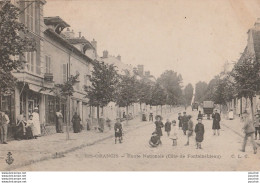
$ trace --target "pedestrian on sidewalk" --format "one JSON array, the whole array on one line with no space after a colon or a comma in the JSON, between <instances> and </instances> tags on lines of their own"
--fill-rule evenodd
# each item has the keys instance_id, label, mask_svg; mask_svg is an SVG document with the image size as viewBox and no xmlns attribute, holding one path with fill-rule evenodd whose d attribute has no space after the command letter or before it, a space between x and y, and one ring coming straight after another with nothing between
<instances>
[{"instance_id":1,"label":"pedestrian on sidewalk","mask_svg":"<svg viewBox=\"0 0 260 183\"><path fill-rule=\"evenodd\" d=\"M257 134L259 134L259 141L260 139L260 116L259 111L255 116L254 126L255 128L255 140L257 140Z\"/></svg>"},{"instance_id":2,"label":"pedestrian on sidewalk","mask_svg":"<svg viewBox=\"0 0 260 183\"><path fill-rule=\"evenodd\" d=\"M122 125L120 121L120 118L118 118L117 117L116 122L114 126L115 134L115 145L117 142L117 137L119 139L119 143L122 143L122 136L123 130Z\"/></svg>"},{"instance_id":3,"label":"pedestrian on sidewalk","mask_svg":"<svg viewBox=\"0 0 260 183\"><path fill-rule=\"evenodd\" d=\"M253 146L254 154L258 153L257 152L257 146L254 140L253 135L255 131L255 129L253 123L251 119L249 119L249 115L247 111L245 111L242 115L242 119L241 119L244 124L243 129L245 134L243 142L242 149L242 150L240 151L245 152L245 149L248 138L252 138L250 140Z\"/></svg>"},{"instance_id":4,"label":"pedestrian on sidewalk","mask_svg":"<svg viewBox=\"0 0 260 183\"><path fill-rule=\"evenodd\" d=\"M180 130L181 128L182 130L182 117L181 113L178 113L178 117L179 125L178 124Z\"/></svg>"},{"instance_id":5,"label":"pedestrian on sidewalk","mask_svg":"<svg viewBox=\"0 0 260 183\"><path fill-rule=\"evenodd\" d=\"M79 133L81 130L81 124L80 123L81 119L79 115L78 116L77 112L75 112L72 118L73 129L74 133Z\"/></svg>"},{"instance_id":6,"label":"pedestrian on sidewalk","mask_svg":"<svg viewBox=\"0 0 260 183\"><path fill-rule=\"evenodd\" d=\"M220 114L219 114L217 109L213 112L212 116L213 120L212 130L213 128L213 135L216 135L216 130L219 137L220 133L220 131L219 133L220 127L220 123L221 119Z\"/></svg>"},{"instance_id":7,"label":"pedestrian on sidewalk","mask_svg":"<svg viewBox=\"0 0 260 183\"><path fill-rule=\"evenodd\" d=\"M33 115L29 115L29 118L26 123L26 139L37 139L37 135L38 133L34 123L36 122L33 120Z\"/></svg>"},{"instance_id":8,"label":"pedestrian on sidewalk","mask_svg":"<svg viewBox=\"0 0 260 183\"><path fill-rule=\"evenodd\" d=\"M150 113L149 117L149 121L153 121L153 113Z\"/></svg>"},{"instance_id":9,"label":"pedestrian on sidewalk","mask_svg":"<svg viewBox=\"0 0 260 183\"><path fill-rule=\"evenodd\" d=\"M63 133L63 117L62 112L60 109L57 113L56 111L56 132L59 133Z\"/></svg>"},{"instance_id":10,"label":"pedestrian on sidewalk","mask_svg":"<svg viewBox=\"0 0 260 183\"><path fill-rule=\"evenodd\" d=\"M170 121L169 120L168 118L165 124L165 133L166 131L168 138L170 135L171 129L171 125L172 125Z\"/></svg>"},{"instance_id":11,"label":"pedestrian on sidewalk","mask_svg":"<svg viewBox=\"0 0 260 183\"><path fill-rule=\"evenodd\" d=\"M39 137L41 134L40 120L38 111L38 107L36 107L35 106L34 111L32 114L32 118L35 129L35 133L34 135L35 137Z\"/></svg>"},{"instance_id":12,"label":"pedestrian on sidewalk","mask_svg":"<svg viewBox=\"0 0 260 183\"><path fill-rule=\"evenodd\" d=\"M1 112L0 116L1 120L0 118L0 126L1 124L0 128L1 136L1 141L3 144L7 144L7 137L8 129L8 125L10 121L6 111L2 112Z\"/></svg>"},{"instance_id":13,"label":"pedestrian on sidewalk","mask_svg":"<svg viewBox=\"0 0 260 183\"><path fill-rule=\"evenodd\" d=\"M162 117L159 115L158 115L154 118L156 119L155 123L156 129L155 130L159 137L161 138L162 135L163 137L162 131L162 127L163 129L164 125L162 121Z\"/></svg>"},{"instance_id":14,"label":"pedestrian on sidewalk","mask_svg":"<svg viewBox=\"0 0 260 183\"><path fill-rule=\"evenodd\" d=\"M202 123L202 119L198 118L198 122L195 127L196 138L195 136L196 141L197 149L202 149L201 144L204 138L204 131L205 133L204 129L204 125Z\"/></svg>"},{"instance_id":15,"label":"pedestrian on sidewalk","mask_svg":"<svg viewBox=\"0 0 260 183\"><path fill-rule=\"evenodd\" d=\"M194 127L193 122L191 119L192 117L190 114L188 117L189 122L188 120L187 127L187 143L184 145L188 146L189 144L189 139L191 135L192 137L193 131L193 125Z\"/></svg>"},{"instance_id":16,"label":"pedestrian on sidewalk","mask_svg":"<svg viewBox=\"0 0 260 183\"><path fill-rule=\"evenodd\" d=\"M198 118L199 119L203 120L201 119L203 119L203 115L202 115L201 111L199 111Z\"/></svg>"},{"instance_id":17,"label":"pedestrian on sidewalk","mask_svg":"<svg viewBox=\"0 0 260 183\"><path fill-rule=\"evenodd\" d=\"M189 119L187 115L186 116L186 112L183 112L182 121L182 127L184 135L186 136L186 132L188 129L188 123Z\"/></svg>"}]
</instances>

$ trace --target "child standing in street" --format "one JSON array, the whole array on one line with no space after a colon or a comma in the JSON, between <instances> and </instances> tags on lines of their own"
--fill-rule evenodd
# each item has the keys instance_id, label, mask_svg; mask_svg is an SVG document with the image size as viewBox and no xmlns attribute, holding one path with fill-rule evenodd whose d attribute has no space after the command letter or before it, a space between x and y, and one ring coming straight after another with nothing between
<instances>
[{"instance_id":1,"label":"child standing in street","mask_svg":"<svg viewBox=\"0 0 260 183\"><path fill-rule=\"evenodd\" d=\"M120 118L117 118L117 120L114 126L115 134L115 145L117 142L117 137L119 139L119 143L122 143L122 136L123 130L122 125L120 121Z\"/></svg>"},{"instance_id":2,"label":"child standing in street","mask_svg":"<svg viewBox=\"0 0 260 183\"><path fill-rule=\"evenodd\" d=\"M169 137L171 130L171 122L169 120L168 118L165 124L165 130L167 133L168 138Z\"/></svg>"},{"instance_id":3,"label":"child standing in street","mask_svg":"<svg viewBox=\"0 0 260 183\"><path fill-rule=\"evenodd\" d=\"M187 143L184 145L187 146L189 145L189 137L192 136L193 132L193 121L191 120L192 116L190 115L186 117L188 118L187 128Z\"/></svg>"},{"instance_id":4,"label":"child standing in street","mask_svg":"<svg viewBox=\"0 0 260 183\"><path fill-rule=\"evenodd\" d=\"M195 127L196 139L195 137L196 141L197 149L202 149L201 146L201 144L204 138L204 125L202 123L202 119L198 118L198 122Z\"/></svg>"},{"instance_id":5,"label":"child standing in street","mask_svg":"<svg viewBox=\"0 0 260 183\"><path fill-rule=\"evenodd\" d=\"M170 139L173 140L173 144L171 145L176 146L177 144L177 129L176 122L174 119L172 122L172 135Z\"/></svg>"}]
</instances>

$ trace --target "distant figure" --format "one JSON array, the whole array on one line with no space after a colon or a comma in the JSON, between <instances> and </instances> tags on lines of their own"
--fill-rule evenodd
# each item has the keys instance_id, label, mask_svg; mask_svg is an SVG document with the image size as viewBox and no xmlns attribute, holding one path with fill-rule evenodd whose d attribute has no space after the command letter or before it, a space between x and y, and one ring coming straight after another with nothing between
<instances>
[{"instance_id":1,"label":"distant figure","mask_svg":"<svg viewBox=\"0 0 260 183\"><path fill-rule=\"evenodd\" d=\"M232 109L231 109L228 114L228 116L229 120L233 120L234 118L234 114Z\"/></svg>"},{"instance_id":2,"label":"distant figure","mask_svg":"<svg viewBox=\"0 0 260 183\"><path fill-rule=\"evenodd\" d=\"M26 129L26 139L30 139L34 138L37 139L37 133L38 133L36 128L35 125L35 121L33 119L33 115L29 115L29 119L27 120ZM36 124L37 126L37 123Z\"/></svg>"},{"instance_id":3,"label":"distant figure","mask_svg":"<svg viewBox=\"0 0 260 183\"><path fill-rule=\"evenodd\" d=\"M123 130L122 125L120 121L120 118L117 118L116 122L114 126L115 134L115 145L117 142L117 137L119 139L119 143L122 143L122 132Z\"/></svg>"},{"instance_id":4,"label":"distant figure","mask_svg":"<svg viewBox=\"0 0 260 183\"><path fill-rule=\"evenodd\" d=\"M0 114L0 126L1 124L0 128L1 136L1 141L3 144L7 144L7 137L8 129L8 125L10 121L6 111L2 112Z\"/></svg>"},{"instance_id":5,"label":"distant figure","mask_svg":"<svg viewBox=\"0 0 260 183\"><path fill-rule=\"evenodd\" d=\"M203 120L201 119L203 119L203 115L202 115L201 111L199 111L198 118L199 119Z\"/></svg>"},{"instance_id":6,"label":"distant figure","mask_svg":"<svg viewBox=\"0 0 260 183\"><path fill-rule=\"evenodd\" d=\"M63 116L61 112L63 112L61 110L57 112L56 113L56 132L59 133L63 133L63 128L62 130L63 126L62 123L63 125Z\"/></svg>"},{"instance_id":7,"label":"distant figure","mask_svg":"<svg viewBox=\"0 0 260 183\"><path fill-rule=\"evenodd\" d=\"M111 120L108 118L106 118L106 122L107 126L109 129L110 131L111 129Z\"/></svg>"},{"instance_id":8,"label":"distant figure","mask_svg":"<svg viewBox=\"0 0 260 183\"><path fill-rule=\"evenodd\" d=\"M182 117L181 113L178 113L178 117L179 125L179 129L182 129Z\"/></svg>"},{"instance_id":9,"label":"distant figure","mask_svg":"<svg viewBox=\"0 0 260 183\"><path fill-rule=\"evenodd\" d=\"M186 131L188 130L188 123L189 119L187 115L186 116L186 112L183 112L182 121L182 127L184 135L186 135Z\"/></svg>"},{"instance_id":10,"label":"distant figure","mask_svg":"<svg viewBox=\"0 0 260 183\"><path fill-rule=\"evenodd\" d=\"M153 113L150 113L149 117L149 121L153 121Z\"/></svg>"},{"instance_id":11,"label":"distant figure","mask_svg":"<svg viewBox=\"0 0 260 183\"><path fill-rule=\"evenodd\" d=\"M81 130L81 124L80 123L81 119L79 115L78 116L77 112L75 112L72 118L72 121L74 133L79 133Z\"/></svg>"},{"instance_id":12,"label":"distant figure","mask_svg":"<svg viewBox=\"0 0 260 183\"><path fill-rule=\"evenodd\" d=\"M105 124L105 120L103 115L102 113L99 119L99 128L98 126L99 131L103 133L104 131Z\"/></svg>"},{"instance_id":13,"label":"distant figure","mask_svg":"<svg viewBox=\"0 0 260 183\"><path fill-rule=\"evenodd\" d=\"M173 139L173 144L171 145L176 146L177 146L177 137L178 139L177 134L177 129L176 122L174 119L172 122L172 133L170 134L172 134L170 138L172 141Z\"/></svg>"},{"instance_id":14,"label":"distant figure","mask_svg":"<svg viewBox=\"0 0 260 183\"><path fill-rule=\"evenodd\" d=\"M35 128L35 132L34 136L37 137L39 137L41 134L40 120L39 118L38 107L36 107L35 106L34 111L32 114L32 120Z\"/></svg>"},{"instance_id":15,"label":"distant figure","mask_svg":"<svg viewBox=\"0 0 260 183\"><path fill-rule=\"evenodd\" d=\"M165 133L166 131L168 138L170 135L171 129L171 125L172 125L170 121L169 120L168 118L165 124Z\"/></svg>"},{"instance_id":16,"label":"distant figure","mask_svg":"<svg viewBox=\"0 0 260 183\"><path fill-rule=\"evenodd\" d=\"M146 113L144 108L142 114L142 121L147 121L146 117Z\"/></svg>"},{"instance_id":17,"label":"distant figure","mask_svg":"<svg viewBox=\"0 0 260 183\"><path fill-rule=\"evenodd\" d=\"M187 136L187 143L184 145L188 146L189 144L189 137L192 136L193 132L193 121L191 120L192 116L190 114L188 117L189 121L188 122L187 133L188 131Z\"/></svg>"},{"instance_id":18,"label":"distant figure","mask_svg":"<svg viewBox=\"0 0 260 183\"><path fill-rule=\"evenodd\" d=\"M204 125L202 123L202 119L199 119L198 117L198 122L195 127L196 138L195 136L196 141L197 149L202 149L201 144L204 138L204 131L205 133L204 129Z\"/></svg>"},{"instance_id":19,"label":"distant figure","mask_svg":"<svg viewBox=\"0 0 260 183\"><path fill-rule=\"evenodd\" d=\"M256 115L254 123L255 131L255 140L257 140L257 134L259 134L259 141L260 139L260 116L259 111Z\"/></svg>"},{"instance_id":20,"label":"distant figure","mask_svg":"<svg viewBox=\"0 0 260 183\"><path fill-rule=\"evenodd\" d=\"M253 135L255 131L252 120L249 119L249 115L246 110L242 115L242 119L241 117L242 122L244 122L244 124L243 129L245 134L243 142L242 149L242 150L240 151L245 152L245 149L248 138L250 138L250 140L253 146L254 154L258 153L257 152L257 146L254 140Z\"/></svg>"},{"instance_id":21,"label":"distant figure","mask_svg":"<svg viewBox=\"0 0 260 183\"><path fill-rule=\"evenodd\" d=\"M218 134L219 137L220 133L219 131L220 127L220 123L221 119L220 114L219 114L217 109L213 112L212 116L213 120L212 130L213 128L213 135L216 135L216 130Z\"/></svg>"}]
</instances>

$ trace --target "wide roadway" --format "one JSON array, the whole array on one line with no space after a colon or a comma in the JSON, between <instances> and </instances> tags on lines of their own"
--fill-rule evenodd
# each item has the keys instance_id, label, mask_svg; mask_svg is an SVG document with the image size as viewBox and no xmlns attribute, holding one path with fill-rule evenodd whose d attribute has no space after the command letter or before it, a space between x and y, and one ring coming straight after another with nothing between
<instances>
[{"instance_id":1,"label":"wide roadway","mask_svg":"<svg viewBox=\"0 0 260 183\"><path fill-rule=\"evenodd\" d=\"M113 138L101 142L66 155L62 158L45 161L33 164L29 166L20 168L19 170L36 171L233 171L240 170L251 171L260 170L259 151L258 154L253 154L252 148L248 145L246 153L240 152L242 142L242 138L229 129L222 126L220 132L220 136L214 136L212 130L212 120L205 120L202 121L205 126L205 131L204 140L202 144L202 149L196 149L195 134L191 137L189 146L185 146L187 138L183 133L182 130L178 130L178 137L177 146L172 146L172 140L168 138L163 129L162 145L156 148L151 148L148 142L154 129L154 123L151 123L145 127L139 128L124 135L122 144L115 144ZM196 120L198 112L189 110L188 108L187 113L193 116L194 127L197 122ZM177 112L170 115L169 119L171 120L175 119L177 122ZM229 122L238 122L234 120ZM166 118L162 121L165 122Z\"/></svg>"}]
</instances>

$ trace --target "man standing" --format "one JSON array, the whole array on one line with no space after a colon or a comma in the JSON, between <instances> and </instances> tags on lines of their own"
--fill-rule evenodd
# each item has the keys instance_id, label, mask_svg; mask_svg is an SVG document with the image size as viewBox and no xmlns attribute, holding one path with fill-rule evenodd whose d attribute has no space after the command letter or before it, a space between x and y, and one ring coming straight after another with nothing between
<instances>
[{"instance_id":1,"label":"man standing","mask_svg":"<svg viewBox=\"0 0 260 183\"><path fill-rule=\"evenodd\" d=\"M212 127L213 131L213 135L216 135L216 130L217 132L219 137L220 133L219 131L220 127L220 123L221 119L220 115L217 110L216 108L215 113L214 111L212 115L213 121L213 126Z\"/></svg>"},{"instance_id":2,"label":"man standing","mask_svg":"<svg viewBox=\"0 0 260 183\"><path fill-rule=\"evenodd\" d=\"M34 125L35 131L35 135L34 133L35 138L39 137L41 134L40 120L39 118L38 107L36 107L35 106L34 111L32 114L32 120Z\"/></svg>"},{"instance_id":3,"label":"man standing","mask_svg":"<svg viewBox=\"0 0 260 183\"><path fill-rule=\"evenodd\" d=\"M62 128L63 124L62 126L63 122L63 116L61 112L63 112L61 110L57 112L56 113L56 119L57 117L56 122L56 132L59 133L63 133L63 126Z\"/></svg>"},{"instance_id":4,"label":"man standing","mask_svg":"<svg viewBox=\"0 0 260 183\"><path fill-rule=\"evenodd\" d=\"M1 125L0 129L1 133L1 141L3 144L7 144L7 139L8 125L10 121L8 116L7 113L8 112L4 112L0 114L1 115L0 118L1 118L0 121Z\"/></svg>"},{"instance_id":5,"label":"man standing","mask_svg":"<svg viewBox=\"0 0 260 183\"><path fill-rule=\"evenodd\" d=\"M183 130L185 136L186 134L187 129L188 131L188 123L189 119L187 115L186 116L186 112L183 112L182 121L182 128Z\"/></svg>"}]
</instances>

